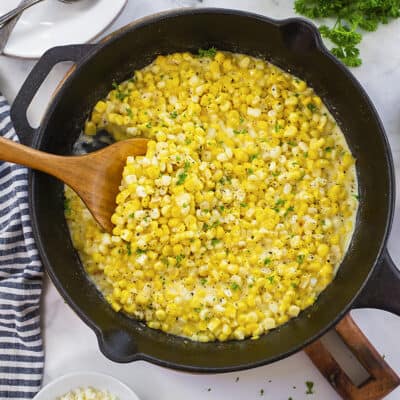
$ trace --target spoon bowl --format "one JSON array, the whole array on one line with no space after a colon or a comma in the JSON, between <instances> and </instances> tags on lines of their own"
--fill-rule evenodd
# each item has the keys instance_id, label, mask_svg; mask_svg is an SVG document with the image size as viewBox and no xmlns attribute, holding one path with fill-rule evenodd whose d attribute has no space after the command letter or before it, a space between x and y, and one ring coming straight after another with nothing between
<instances>
[{"instance_id":1,"label":"spoon bowl","mask_svg":"<svg viewBox=\"0 0 400 400\"><path fill-rule=\"evenodd\" d=\"M83 201L95 219L104 230L111 233L113 228L111 217L115 209L116 204L115 200L118 193L124 167L128 156L137 156L146 154L148 140L143 138L136 138L118 142L103 149L82 156L60 156L42 152L0 137L0 160L23 165L49 174L64 182L74 190Z\"/></svg>"}]
</instances>

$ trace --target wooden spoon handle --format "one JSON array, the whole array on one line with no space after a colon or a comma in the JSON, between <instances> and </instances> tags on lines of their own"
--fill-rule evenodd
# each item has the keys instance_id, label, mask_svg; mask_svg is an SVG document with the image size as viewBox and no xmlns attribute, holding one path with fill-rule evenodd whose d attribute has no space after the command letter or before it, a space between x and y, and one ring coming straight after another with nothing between
<instances>
[{"instance_id":1,"label":"wooden spoon handle","mask_svg":"<svg viewBox=\"0 0 400 400\"><path fill-rule=\"evenodd\" d=\"M58 156L39 151L4 138L0 136L0 160L1 160L18 164L47 173L64 181L65 176L60 176L59 164L67 161L65 157Z\"/></svg>"}]
</instances>

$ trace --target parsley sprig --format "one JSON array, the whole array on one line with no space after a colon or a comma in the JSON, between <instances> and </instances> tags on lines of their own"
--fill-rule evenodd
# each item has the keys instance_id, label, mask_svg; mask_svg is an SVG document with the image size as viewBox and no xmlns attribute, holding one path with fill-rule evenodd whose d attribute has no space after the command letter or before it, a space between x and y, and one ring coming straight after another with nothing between
<instances>
[{"instance_id":1,"label":"parsley sprig","mask_svg":"<svg viewBox=\"0 0 400 400\"><path fill-rule=\"evenodd\" d=\"M335 46L330 51L347 66L354 67L361 65L360 51L358 46L362 40L362 31L376 31L380 24L387 24L392 19L400 17L400 0L299 0L295 0L295 8L296 12L312 19L325 18L333 18L337 21L330 27L324 25L319 28L322 36L331 40Z\"/></svg>"}]
</instances>

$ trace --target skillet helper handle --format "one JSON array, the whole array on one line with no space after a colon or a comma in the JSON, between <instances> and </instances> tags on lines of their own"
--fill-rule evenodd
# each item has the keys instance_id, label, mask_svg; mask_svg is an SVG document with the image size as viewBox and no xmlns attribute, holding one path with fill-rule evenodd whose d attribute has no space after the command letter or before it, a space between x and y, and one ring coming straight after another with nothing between
<instances>
[{"instance_id":1,"label":"skillet helper handle","mask_svg":"<svg viewBox=\"0 0 400 400\"><path fill-rule=\"evenodd\" d=\"M72 45L55 47L50 49L44 53L32 70L25 81L15 99L11 107L11 117L17 134L22 144L31 146L34 136L35 130L29 123L27 117L27 110L36 94L39 89L54 66L61 62L70 61L77 63L83 59L96 45L91 44L86 44L82 45Z\"/></svg>"},{"instance_id":2,"label":"skillet helper handle","mask_svg":"<svg viewBox=\"0 0 400 400\"><path fill-rule=\"evenodd\" d=\"M387 250L386 249L381 260L375 269L372 275L353 306L353 308L374 308L388 311L397 315L400 316L400 273Z\"/></svg>"},{"instance_id":3,"label":"skillet helper handle","mask_svg":"<svg viewBox=\"0 0 400 400\"><path fill-rule=\"evenodd\" d=\"M322 342L318 340L307 347L305 351L307 355L340 396L345 400L381 400L400 385L400 378L373 346L359 328L348 313L335 328L336 332L358 360L364 367L370 375L369 379L358 387L354 384Z\"/></svg>"}]
</instances>

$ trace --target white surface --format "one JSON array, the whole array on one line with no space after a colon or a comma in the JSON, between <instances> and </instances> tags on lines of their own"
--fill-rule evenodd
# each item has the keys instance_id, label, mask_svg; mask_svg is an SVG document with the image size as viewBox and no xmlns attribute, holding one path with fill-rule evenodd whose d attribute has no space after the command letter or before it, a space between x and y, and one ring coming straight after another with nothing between
<instances>
[{"instance_id":1,"label":"white surface","mask_svg":"<svg viewBox=\"0 0 400 400\"><path fill-rule=\"evenodd\" d=\"M4 51L7 55L30 58L39 58L48 48L71 43L86 43L102 32L116 18L123 8L127 0L80 0L70 4L66 4L56 0L46 0L26 10L22 15L10 37ZM0 15L14 8L19 4L21 0L0 0Z\"/></svg>"},{"instance_id":2,"label":"white surface","mask_svg":"<svg viewBox=\"0 0 400 400\"><path fill-rule=\"evenodd\" d=\"M80 388L85 389L90 387L102 391L108 391L111 395L115 395L120 400L139 400L136 394L129 387L113 377L105 374L82 371L64 375L56 379L47 385L35 396L33 400L52 400L64 395L73 390Z\"/></svg>"},{"instance_id":3,"label":"white surface","mask_svg":"<svg viewBox=\"0 0 400 400\"><path fill-rule=\"evenodd\" d=\"M172 371L141 362L121 365L110 362L99 352L95 336L63 301L51 283L47 282L44 298L43 321L46 356L45 371L45 383L65 373L83 369L109 373L128 384L142 400L224 400L286 400L291 397L295 400L339 400L339 397L302 352L277 363L244 372L210 376L194 375ZM370 95L378 110L385 126L393 152L398 186L400 173L400 53L397 48L400 35L400 19L374 33L365 35L365 40L361 46L364 65L353 72ZM400 374L400 348L399 344L400 318L385 312L374 310L358 310L352 314L364 332L395 370ZM251 1L227 0L204 0L202 5L247 9L277 18L282 18L295 15L291 8L292 0L255 0ZM34 63L4 57L0 57L0 88L11 102ZM175 3L171 0L128 0L127 7L109 31L117 28L140 16L171 7ZM61 78L66 66L56 67L38 97L38 101L31 109L31 120L38 122L53 89ZM393 229L388 247L395 261L400 266L400 238L400 201L397 200ZM315 395L306 395L305 381L315 381ZM392 400L400 400L400 388L386 398ZM263 396L259 395L262 388L265 392ZM236 377L241 378L235 383Z\"/></svg>"}]
</instances>

